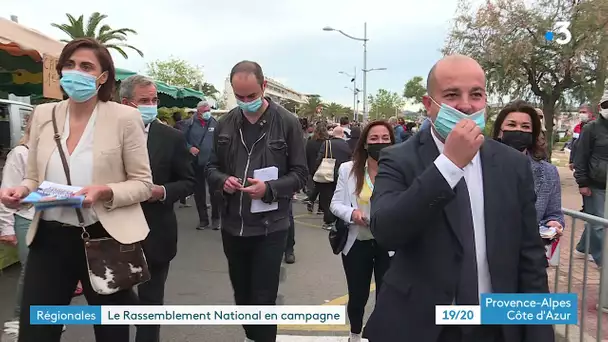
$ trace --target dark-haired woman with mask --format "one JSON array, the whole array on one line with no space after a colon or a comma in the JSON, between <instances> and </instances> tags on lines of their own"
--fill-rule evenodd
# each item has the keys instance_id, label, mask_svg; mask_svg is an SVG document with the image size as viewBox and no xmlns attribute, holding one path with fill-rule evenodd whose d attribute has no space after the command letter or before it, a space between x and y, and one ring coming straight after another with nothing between
<instances>
[{"instance_id":1,"label":"dark-haired woman with mask","mask_svg":"<svg viewBox=\"0 0 608 342\"><path fill-rule=\"evenodd\" d=\"M494 124L493 138L526 154L530 157L535 186L537 219L540 227L554 228L557 232L557 236L561 235L565 224L564 217L561 207L561 185L558 171L556 167L545 160L546 156L545 145L540 137L542 133L541 128L541 121L535 108L523 101L516 101L509 104L500 111Z\"/></svg>"},{"instance_id":2,"label":"dark-haired woman with mask","mask_svg":"<svg viewBox=\"0 0 608 342\"><path fill-rule=\"evenodd\" d=\"M385 121L374 121L365 127L355 148L352 161L343 163L340 167L336 190L331 201L330 210L339 219L345 222L349 229L347 241L342 252L343 265L346 276L349 298L347 310L351 327L350 342L360 342L363 323L364 310L369 296L371 278L374 273L377 295L382 284L382 278L389 266L390 258L390 252L377 244L369 228L370 208L370 202L378 169L378 161L381 150L396 143L391 125Z\"/></svg>"},{"instance_id":3,"label":"dark-haired woman with mask","mask_svg":"<svg viewBox=\"0 0 608 342\"><path fill-rule=\"evenodd\" d=\"M125 246L143 241L150 232L140 204L151 197L152 179L142 118L139 110L110 101L114 93L115 70L111 56L106 47L90 37L71 40L64 48L56 64L61 86L69 99L56 103L43 104L36 107L33 115L26 173L21 185L1 190L0 198L5 207L21 209L23 199L45 181L62 185L72 185L81 189L75 194L84 196L83 205L79 211L69 207L49 208L35 213L26 238L29 251L24 279L19 328L19 342L60 342L62 325L38 325L30 323L30 305L69 305L78 282L82 282L83 292L89 305L134 305L138 300L129 286L115 288L113 280L119 279L122 271L109 261L106 265L106 277L91 270L84 245L90 242L111 239ZM95 341L129 342L129 326L94 325ZM99 258L106 262L109 251L100 249ZM123 256L122 263L138 262ZM136 276L140 272L132 267L130 277Z\"/></svg>"}]
</instances>

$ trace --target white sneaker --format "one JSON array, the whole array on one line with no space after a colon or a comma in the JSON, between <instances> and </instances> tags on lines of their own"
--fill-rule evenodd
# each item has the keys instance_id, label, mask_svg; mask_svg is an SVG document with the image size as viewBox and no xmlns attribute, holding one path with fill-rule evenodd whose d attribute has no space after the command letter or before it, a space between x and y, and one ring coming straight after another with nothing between
<instances>
[{"instance_id":1,"label":"white sneaker","mask_svg":"<svg viewBox=\"0 0 608 342\"><path fill-rule=\"evenodd\" d=\"M585 259L586 254L578 251L578 250L575 249L573 255L574 253L574 258L579 259ZM593 257L590 254L586 256L589 261L594 261Z\"/></svg>"},{"instance_id":2,"label":"white sneaker","mask_svg":"<svg viewBox=\"0 0 608 342\"><path fill-rule=\"evenodd\" d=\"M4 328L13 328L18 329L19 327L19 321L20 320L16 319L12 321L8 321L4 323Z\"/></svg>"},{"instance_id":3,"label":"white sneaker","mask_svg":"<svg viewBox=\"0 0 608 342\"><path fill-rule=\"evenodd\" d=\"M362 335L360 334L350 333L348 342L361 342L362 340Z\"/></svg>"},{"instance_id":4,"label":"white sneaker","mask_svg":"<svg viewBox=\"0 0 608 342\"><path fill-rule=\"evenodd\" d=\"M3 331L4 335L8 340L6 341L17 341L19 333L19 321L17 320L12 320L14 321L9 321L5 322Z\"/></svg>"}]
</instances>

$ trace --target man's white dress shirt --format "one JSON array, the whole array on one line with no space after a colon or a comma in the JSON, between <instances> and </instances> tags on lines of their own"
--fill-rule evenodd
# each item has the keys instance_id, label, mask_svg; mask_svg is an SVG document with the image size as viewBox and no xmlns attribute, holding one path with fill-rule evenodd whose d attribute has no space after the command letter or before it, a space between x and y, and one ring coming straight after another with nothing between
<instances>
[{"instance_id":1,"label":"man's white dress shirt","mask_svg":"<svg viewBox=\"0 0 608 342\"><path fill-rule=\"evenodd\" d=\"M488 293L492 293L492 288L487 255L484 204L483 181L481 160L478 152L470 163L463 170L457 166L443 154L444 147L444 143L439 140L431 128L432 135L440 154L434 162L435 165L452 189L454 189L463 176L468 188L471 206L471 211L474 229L476 253L479 294Z\"/></svg>"},{"instance_id":2,"label":"man's white dress shirt","mask_svg":"<svg viewBox=\"0 0 608 342\"><path fill-rule=\"evenodd\" d=\"M144 128L144 132L146 137L147 140L149 135L149 131L150 125L151 123L147 123ZM163 196L161 200L161 201L165 201L166 199L166 189L165 187L161 185L161 186L163 189Z\"/></svg>"}]
</instances>

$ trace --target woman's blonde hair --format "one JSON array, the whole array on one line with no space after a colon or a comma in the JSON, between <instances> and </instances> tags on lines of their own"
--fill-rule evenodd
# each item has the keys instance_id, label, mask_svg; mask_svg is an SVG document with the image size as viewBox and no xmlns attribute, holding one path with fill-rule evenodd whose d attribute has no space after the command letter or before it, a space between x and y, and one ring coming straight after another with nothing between
<instances>
[{"instance_id":1,"label":"woman's blonde hair","mask_svg":"<svg viewBox=\"0 0 608 342\"><path fill-rule=\"evenodd\" d=\"M23 135L19 141L20 146L21 145L26 145L29 143L31 127L34 111L32 111L28 116Z\"/></svg>"}]
</instances>

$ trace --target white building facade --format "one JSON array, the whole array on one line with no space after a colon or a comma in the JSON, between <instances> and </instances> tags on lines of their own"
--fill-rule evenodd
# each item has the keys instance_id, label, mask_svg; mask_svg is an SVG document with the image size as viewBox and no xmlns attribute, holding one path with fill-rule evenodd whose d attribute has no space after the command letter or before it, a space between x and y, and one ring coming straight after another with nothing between
<instances>
[{"instance_id":1,"label":"white building facade","mask_svg":"<svg viewBox=\"0 0 608 342\"><path fill-rule=\"evenodd\" d=\"M301 104L306 103L308 99L306 95L296 91L271 78L266 77L267 85L265 95L269 97L274 101L278 103L291 100ZM223 96L223 100L227 109L231 109L237 106L236 99L230 82L230 78L226 78Z\"/></svg>"}]
</instances>

